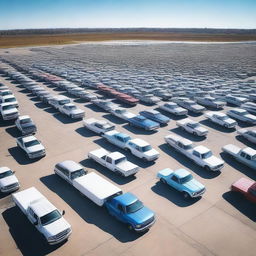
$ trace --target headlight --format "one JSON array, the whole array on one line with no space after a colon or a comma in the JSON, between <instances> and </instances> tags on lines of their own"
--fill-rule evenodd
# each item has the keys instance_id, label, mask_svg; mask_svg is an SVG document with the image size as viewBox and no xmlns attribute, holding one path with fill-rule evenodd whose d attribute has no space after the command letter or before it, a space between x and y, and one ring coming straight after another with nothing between
<instances>
[{"instance_id":1,"label":"headlight","mask_svg":"<svg viewBox=\"0 0 256 256\"><path fill-rule=\"evenodd\" d=\"M140 225L136 225L136 228L140 228L142 226Z\"/></svg>"}]
</instances>

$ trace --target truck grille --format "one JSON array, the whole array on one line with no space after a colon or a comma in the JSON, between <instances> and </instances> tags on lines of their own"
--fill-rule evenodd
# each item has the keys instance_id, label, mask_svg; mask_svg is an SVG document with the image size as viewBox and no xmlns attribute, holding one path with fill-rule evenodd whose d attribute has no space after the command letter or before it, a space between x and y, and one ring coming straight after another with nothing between
<instances>
[{"instance_id":1,"label":"truck grille","mask_svg":"<svg viewBox=\"0 0 256 256\"><path fill-rule=\"evenodd\" d=\"M154 216L144 222L142 225L142 227L146 226L151 223L155 220L155 217Z\"/></svg>"},{"instance_id":2,"label":"truck grille","mask_svg":"<svg viewBox=\"0 0 256 256\"><path fill-rule=\"evenodd\" d=\"M206 188L204 188L200 190L195 193L194 192L194 196L199 195L203 193L204 193L205 189Z\"/></svg>"},{"instance_id":3,"label":"truck grille","mask_svg":"<svg viewBox=\"0 0 256 256\"><path fill-rule=\"evenodd\" d=\"M70 228L67 229L61 232L56 235L55 234L55 239L58 240L64 237L71 231Z\"/></svg>"},{"instance_id":4,"label":"truck grille","mask_svg":"<svg viewBox=\"0 0 256 256\"><path fill-rule=\"evenodd\" d=\"M19 186L19 184L17 183L12 184L7 186L5 186L5 190L10 190L15 188Z\"/></svg>"}]
</instances>

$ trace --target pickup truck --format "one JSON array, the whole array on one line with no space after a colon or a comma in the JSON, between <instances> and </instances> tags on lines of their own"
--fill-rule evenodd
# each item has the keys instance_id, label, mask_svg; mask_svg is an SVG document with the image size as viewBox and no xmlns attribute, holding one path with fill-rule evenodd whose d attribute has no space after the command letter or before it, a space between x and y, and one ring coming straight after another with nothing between
<instances>
[{"instance_id":1,"label":"pickup truck","mask_svg":"<svg viewBox=\"0 0 256 256\"><path fill-rule=\"evenodd\" d=\"M194 135L200 136L204 136L206 137L208 133L208 130L201 125L197 122L188 118L186 118L181 120L180 120L176 122L177 126L182 128L184 130Z\"/></svg>"},{"instance_id":2,"label":"pickup truck","mask_svg":"<svg viewBox=\"0 0 256 256\"><path fill-rule=\"evenodd\" d=\"M225 102L219 101L215 99L216 98L209 96L205 96L207 97L201 97L196 100L198 104L208 107L211 107L217 109L222 109L226 104Z\"/></svg>"},{"instance_id":3,"label":"pickup truck","mask_svg":"<svg viewBox=\"0 0 256 256\"><path fill-rule=\"evenodd\" d=\"M249 141L255 144L256 144L256 129L251 130L247 129L241 129L237 130L237 133L248 140Z\"/></svg>"},{"instance_id":4,"label":"pickup truck","mask_svg":"<svg viewBox=\"0 0 256 256\"><path fill-rule=\"evenodd\" d=\"M145 161L154 161L159 158L160 155L158 151L152 148L152 146L147 142L141 139L137 138L136 139L132 139L127 142L125 147L125 151L126 150L130 152L137 157L142 159Z\"/></svg>"},{"instance_id":5,"label":"pickup truck","mask_svg":"<svg viewBox=\"0 0 256 256\"><path fill-rule=\"evenodd\" d=\"M93 100L91 100L92 103L104 110L108 112L110 112L119 107L118 105L109 100L97 99Z\"/></svg>"},{"instance_id":6,"label":"pickup truck","mask_svg":"<svg viewBox=\"0 0 256 256\"><path fill-rule=\"evenodd\" d=\"M247 123L254 125L256 124L256 116L248 113L249 112L245 110L240 108L235 108L231 109L227 111L227 115L228 115L234 118Z\"/></svg>"},{"instance_id":7,"label":"pickup truck","mask_svg":"<svg viewBox=\"0 0 256 256\"><path fill-rule=\"evenodd\" d=\"M112 110L110 113L117 117L118 117L126 121L131 118L135 117L136 115L133 113L128 111L124 108L119 107L117 108Z\"/></svg>"},{"instance_id":8,"label":"pickup truck","mask_svg":"<svg viewBox=\"0 0 256 256\"><path fill-rule=\"evenodd\" d=\"M220 171L224 166L224 161L214 156L210 150L204 146L200 145L201 146L194 146L192 142L190 140L182 138L183 137L174 134L170 134L165 137L165 141L172 147L176 150L184 155L190 159L198 165L204 168L208 171Z\"/></svg>"},{"instance_id":9,"label":"pickup truck","mask_svg":"<svg viewBox=\"0 0 256 256\"><path fill-rule=\"evenodd\" d=\"M52 106L58 110L61 109L59 108L65 104L71 103L71 100L67 97L62 95L58 95L56 96L52 97L54 98L49 99L48 103Z\"/></svg>"},{"instance_id":10,"label":"pickup truck","mask_svg":"<svg viewBox=\"0 0 256 256\"><path fill-rule=\"evenodd\" d=\"M202 106L196 103L196 102L186 98L178 98L173 100L175 101L175 102L182 107L192 112L197 113L203 113L201 112L205 111L205 107Z\"/></svg>"},{"instance_id":11,"label":"pickup truck","mask_svg":"<svg viewBox=\"0 0 256 256\"><path fill-rule=\"evenodd\" d=\"M236 127L237 123L234 119L232 119L225 114L221 112L216 112L213 111L205 113L205 117L212 122L229 129L232 129Z\"/></svg>"},{"instance_id":12,"label":"pickup truck","mask_svg":"<svg viewBox=\"0 0 256 256\"><path fill-rule=\"evenodd\" d=\"M15 177L15 172L13 172L10 168L6 167L0 167L0 191L3 193L8 193L16 190L20 188L20 185L18 180L16 176Z\"/></svg>"},{"instance_id":13,"label":"pickup truck","mask_svg":"<svg viewBox=\"0 0 256 256\"><path fill-rule=\"evenodd\" d=\"M147 130L155 130L159 128L160 126L160 124L156 122L146 118L144 116L138 115L134 117L129 119L128 120L129 125L133 126Z\"/></svg>"},{"instance_id":14,"label":"pickup truck","mask_svg":"<svg viewBox=\"0 0 256 256\"><path fill-rule=\"evenodd\" d=\"M154 224L155 220L155 216L153 212L142 204L135 195L128 193L123 194L121 189L111 183L94 172L88 173L78 164L73 161L68 160L62 162L55 165L54 172L59 176L78 190L81 194L85 196L96 204L101 207L106 207L110 215L114 216L120 221L128 225L129 229L136 230L134 231L141 232L147 230Z\"/></svg>"},{"instance_id":15,"label":"pickup truck","mask_svg":"<svg viewBox=\"0 0 256 256\"><path fill-rule=\"evenodd\" d=\"M80 119L84 117L85 115L85 111L81 109L78 108L75 104L71 103L67 103L67 104L62 105L59 107L59 111L64 114L72 118L73 119Z\"/></svg>"},{"instance_id":16,"label":"pickup truck","mask_svg":"<svg viewBox=\"0 0 256 256\"><path fill-rule=\"evenodd\" d=\"M125 149L128 141L131 140L131 137L127 134L119 132L115 130L111 130L111 131L106 132L101 136L111 143L123 149Z\"/></svg>"},{"instance_id":17,"label":"pickup truck","mask_svg":"<svg viewBox=\"0 0 256 256\"><path fill-rule=\"evenodd\" d=\"M16 139L17 146L21 148L27 154L30 159L38 158L42 157L46 155L45 149L44 147L39 140L37 140L35 136L26 136L24 137L20 137Z\"/></svg>"},{"instance_id":18,"label":"pickup truck","mask_svg":"<svg viewBox=\"0 0 256 256\"><path fill-rule=\"evenodd\" d=\"M256 203L256 182L247 178L242 177L231 185L231 191L237 192L240 193L245 196L246 199L254 203Z\"/></svg>"},{"instance_id":19,"label":"pickup truck","mask_svg":"<svg viewBox=\"0 0 256 256\"><path fill-rule=\"evenodd\" d=\"M194 178L191 173L184 169L179 169L174 171L169 168L167 168L162 170L157 173L157 177L161 182L170 186L177 190L183 194L184 198L192 198L199 197L203 194L204 194L206 190L204 185L203 185Z\"/></svg>"},{"instance_id":20,"label":"pickup truck","mask_svg":"<svg viewBox=\"0 0 256 256\"><path fill-rule=\"evenodd\" d=\"M15 122L17 129L21 131L22 135L35 134L37 130L37 128L33 121L31 119L28 115L23 115L25 116L19 116Z\"/></svg>"},{"instance_id":21,"label":"pickup truck","mask_svg":"<svg viewBox=\"0 0 256 256\"><path fill-rule=\"evenodd\" d=\"M5 95L7 96L0 97L0 104L7 103L9 103L13 105L17 108L19 107L18 102L14 95Z\"/></svg>"},{"instance_id":22,"label":"pickup truck","mask_svg":"<svg viewBox=\"0 0 256 256\"><path fill-rule=\"evenodd\" d=\"M84 127L98 134L102 135L107 132L115 129L115 125L107 121L103 120L98 120L94 118L90 118L88 119L83 119L83 123Z\"/></svg>"},{"instance_id":23,"label":"pickup truck","mask_svg":"<svg viewBox=\"0 0 256 256\"><path fill-rule=\"evenodd\" d=\"M134 175L139 171L139 167L133 163L129 162L125 156L119 152L113 152L111 153L106 150L102 148L99 148L99 149L89 152L88 157L90 159L92 159L100 164L105 167L114 172L126 177L129 176Z\"/></svg>"},{"instance_id":24,"label":"pickup truck","mask_svg":"<svg viewBox=\"0 0 256 256\"><path fill-rule=\"evenodd\" d=\"M19 114L19 112L17 108L11 103L2 103L0 106L0 112L3 119L4 120L14 120L18 118Z\"/></svg>"},{"instance_id":25,"label":"pickup truck","mask_svg":"<svg viewBox=\"0 0 256 256\"><path fill-rule=\"evenodd\" d=\"M189 111L177 105L177 103L171 102L166 102L168 103L164 103L164 104L159 106L159 108L167 112L178 116L187 115L188 112Z\"/></svg>"},{"instance_id":26,"label":"pickup truck","mask_svg":"<svg viewBox=\"0 0 256 256\"><path fill-rule=\"evenodd\" d=\"M249 147L242 149L241 148L237 146L232 144L228 144L223 147L222 148L223 151L228 154L232 157L236 159L238 161L246 165L254 170L256 170L256 150L253 149Z\"/></svg>"},{"instance_id":27,"label":"pickup truck","mask_svg":"<svg viewBox=\"0 0 256 256\"><path fill-rule=\"evenodd\" d=\"M72 232L70 224L63 218L65 211L61 212L51 203L36 189L36 188L32 187L22 191L12 194L12 197L14 202L26 216L28 219L37 229L45 238L50 245L56 244L68 239Z\"/></svg>"},{"instance_id":28,"label":"pickup truck","mask_svg":"<svg viewBox=\"0 0 256 256\"><path fill-rule=\"evenodd\" d=\"M167 125L170 120L170 118L169 118L157 111L152 109L147 109L149 110L145 110L138 113L143 116L160 124L161 125Z\"/></svg>"}]
</instances>

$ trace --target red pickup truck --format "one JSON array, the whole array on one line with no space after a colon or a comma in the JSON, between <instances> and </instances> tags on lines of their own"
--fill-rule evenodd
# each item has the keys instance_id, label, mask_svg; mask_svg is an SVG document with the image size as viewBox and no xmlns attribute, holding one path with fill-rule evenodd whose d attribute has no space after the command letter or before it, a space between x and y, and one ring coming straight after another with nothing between
<instances>
[{"instance_id":1,"label":"red pickup truck","mask_svg":"<svg viewBox=\"0 0 256 256\"><path fill-rule=\"evenodd\" d=\"M240 179L231 185L231 190L234 191L241 193L250 201L254 203L256 203L256 182L246 178L242 178Z\"/></svg>"}]
</instances>

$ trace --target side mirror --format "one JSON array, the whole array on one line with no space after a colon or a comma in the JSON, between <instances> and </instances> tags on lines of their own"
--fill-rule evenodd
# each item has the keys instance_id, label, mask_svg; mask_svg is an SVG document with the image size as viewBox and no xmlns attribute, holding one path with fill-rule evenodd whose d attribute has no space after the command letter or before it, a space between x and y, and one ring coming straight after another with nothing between
<instances>
[{"instance_id":1,"label":"side mirror","mask_svg":"<svg viewBox=\"0 0 256 256\"><path fill-rule=\"evenodd\" d=\"M36 227L38 224L38 220L37 220L33 223Z\"/></svg>"},{"instance_id":2,"label":"side mirror","mask_svg":"<svg viewBox=\"0 0 256 256\"><path fill-rule=\"evenodd\" d=\"M14 175L16 171L12 171L13 173Z\"/></svg>"},{"instance_id":3,"label":"side mirror","mask_svg":"<svg viewBox=\"0 0 256 256\"><path fill-rule=\"evenodd\" d=\"M65 215L65 210L63 210L62 213L62 215Z\"/></svg>"}]
</instances>

